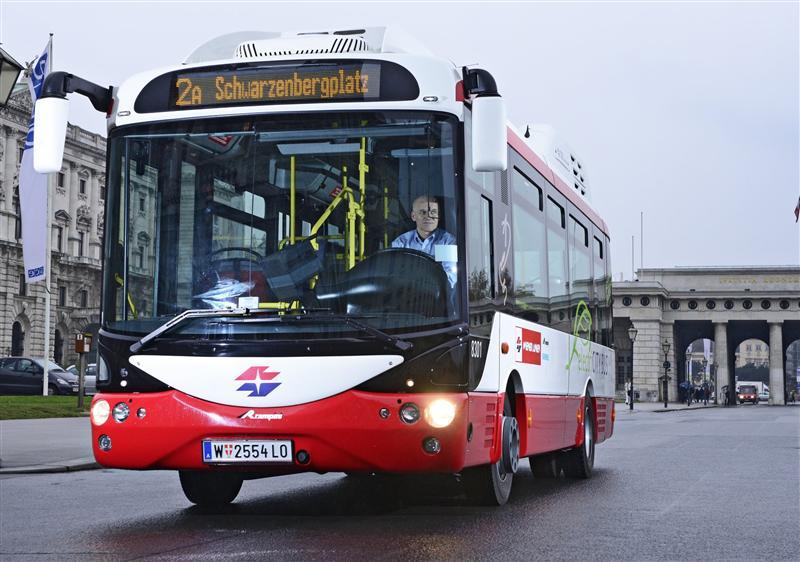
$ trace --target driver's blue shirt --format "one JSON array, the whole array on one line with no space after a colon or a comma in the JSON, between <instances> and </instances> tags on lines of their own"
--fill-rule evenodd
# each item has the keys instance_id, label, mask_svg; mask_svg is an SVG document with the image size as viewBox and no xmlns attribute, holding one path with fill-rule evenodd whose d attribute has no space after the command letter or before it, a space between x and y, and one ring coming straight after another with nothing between
<instances>
[{"instance_id":1,"label":"driver's blue shirt","mask_svg":"<svg viewBox=\"0 0 800 562\"><path fill-rule=\"evenodd\" d=\"M453 235L441 228L437 228L424 240L420 238L416 229L404 233L397 237L392 243L392 248L408 248L424 252L430 256L435 258L434 247L438 245L456 245L456 240ZM454 287L457 279L457 262L441 262L444 269L451 287Z\"/></svg>"}]
</instances>

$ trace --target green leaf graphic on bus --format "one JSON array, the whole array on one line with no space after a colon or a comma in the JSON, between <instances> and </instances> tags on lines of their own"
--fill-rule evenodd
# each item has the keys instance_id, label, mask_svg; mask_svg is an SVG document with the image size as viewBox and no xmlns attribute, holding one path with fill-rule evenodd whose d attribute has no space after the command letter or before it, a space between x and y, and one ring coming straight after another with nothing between
<instances>
[{"instance_id":1,"label":"green leaf graphic on bus","mask_svg":"<svg viewBox=\"0 0 800 562\"><path fill-rule=\"evenodd\" d=\"M566 365L566 370L569 370L575 357L578 357L579 366L580 370L589 370L590 357L591 355L590 333L592 325L592 318L591 313L585 301L581 300L576 308L573 324L572 345L569 359Z\"/></svg>"}]
</instances>

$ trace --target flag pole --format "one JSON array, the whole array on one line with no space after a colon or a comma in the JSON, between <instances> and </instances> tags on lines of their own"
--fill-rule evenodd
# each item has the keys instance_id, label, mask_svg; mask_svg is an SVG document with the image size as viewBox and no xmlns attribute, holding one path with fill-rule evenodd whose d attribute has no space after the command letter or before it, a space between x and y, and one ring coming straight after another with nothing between
<instances>
[{"instance_id":1,"label":"flag pole","mask_svg":"<svg viewBox=\"0 0 800 562\"><path fill-rule=\"evenodd\" d=\"M51 242L52 234L50 225L51 199L51 186L53 174L47 174L46 218L45 225L46 232L45 239L45 254L46 258L45 277L45 298L43 352L44 357L43 378L43 396L48 396L49 374L49 349L51 298L50 286L52 261L51 250ZM53 72L52 45L53 33L50 33L50 52L48 55L49 59L50 71Z\"/></svg>"}]
</instances>

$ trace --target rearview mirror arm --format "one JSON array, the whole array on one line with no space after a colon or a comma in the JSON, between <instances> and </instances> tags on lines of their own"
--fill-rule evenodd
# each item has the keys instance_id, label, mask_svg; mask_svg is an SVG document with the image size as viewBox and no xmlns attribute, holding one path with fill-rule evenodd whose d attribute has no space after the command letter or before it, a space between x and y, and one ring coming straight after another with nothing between
<instances>
[{"instance_id":1,"label":"rearview mirror arm","mask_svg":"<svg viewBox=\"0 0 800 562\"><path fill-rule=\"evenodd\" d=\"M99 111L104 113L109 114L112 108L113 98L112 87L110 86L105 88L94 83L69 73L58 71L49 74L46 78L42 88L40 98L55 97L64 99L68 93L78 93L88 98L94 108Z\"/></svg>"}]
</instances>

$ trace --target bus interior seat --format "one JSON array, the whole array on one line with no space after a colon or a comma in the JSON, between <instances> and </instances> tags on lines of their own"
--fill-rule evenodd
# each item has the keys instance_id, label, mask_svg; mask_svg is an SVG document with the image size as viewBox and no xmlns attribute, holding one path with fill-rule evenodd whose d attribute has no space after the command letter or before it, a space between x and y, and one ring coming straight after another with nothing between
<instances>
[{"instance_id":1,"label":"bus interior seat","mask_svg":"<svg viewBox=\"0 0 800 562\"><path fill-rule=\"evenodd\" d=\"M304 240L295 244L291 244L263 259L261 265L269 287L276 298L282 301L291 301L302 298L306 292L306 282L319 273L322 269L326 244L320 244L320 249L316 251L309 240Z\"/></svg>"}]
</instances>

